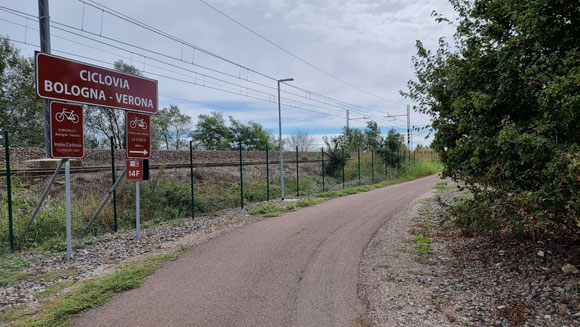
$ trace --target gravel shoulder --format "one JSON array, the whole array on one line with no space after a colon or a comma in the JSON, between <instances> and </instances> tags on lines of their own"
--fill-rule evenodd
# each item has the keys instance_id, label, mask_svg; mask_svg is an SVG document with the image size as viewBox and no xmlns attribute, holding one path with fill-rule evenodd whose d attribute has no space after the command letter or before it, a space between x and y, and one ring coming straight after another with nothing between
<instances>
[{"instance_id":1,"label":"gravel shoulder","mask_svg":"<svg viewBox=\"0 0 580 327\"><path fill-rule=\"evenodd\" d=\"M42 299L43 292L59 284L70 283L75 287L83 281L108 274L115 270L118 264L130 260L167 253L182 247L188 248L201 244L222 234L262 218L247 214L250 209L259 203L248 205L243 209L235 208L223 210L215 214L198 217L194 219L189 218L170 221L161 225L146 226L142 227L140 241L136 241L135 230L123 230L116 233L110 233L97 237L87 237L83 243L73 243L72 260L67 263L64 252L41 251L35 250L22 252L15 258L3 258L26 266L18 272L27 276L10 285L0 287L0 316L4 309L16 306L25 305L36 306Z\"/></svg>"},{"instance_id":2,"label":"gravel shoulder","mask_svg":"<svg viewBox=\"0 0 580 327\"><path fill-rule=\"evenodd\" d=\"M580 275L572 268L580 266L580 246L563 240L545 239L536 241L519 239L509 235L466 237L457 229L444 222L445 212L439 201L447 203L462 193L450 184L422 195L419 199L395 216L379 230L364 252L359 272L358 292L367 308L367 326L576 326L580 326Z\"/></svg>"},{"instance_id":3,"label":"gravel shoulder","mask_svg":"<svg viewBox=\"0 0 580 327\"><path fill-rule=\"evenodd\" d=\"M408 206L393 217L379 230L364 252L359 273L359 295L367 307L369 319L373 326L453 326L446 317L444 312L438 311L436 281L442 278L441 268L434 265L425 265L414 261L414 248L411 241L413 238L411 225L414 218L419 217L418 213L424 205L423 199L430 199L434 194L432 190L420 196L413 204ZM445 249L439 245L431 245L440 256L444 255Z\"/></svg>"},{"instance_id":4,"label":"gravel shoulder","mask_svg":"<svg viewBox=\"0 0 580 327\"><path fill-rule=\"evenodd\" d=\"M314 206L287 213L276 219L268 219L248 225L214 239L183 253L179 260L168 263L147 279L141 287L118 295L100 308L88 311L74 320L72 325L85 326L248 326L351 326L364 311L364 306L357 294L358 273L362 251L379 228L395 214L418 196L433 186L440 179L436 174L415 180L327 201Z\"/></svg>"}]
</instances>

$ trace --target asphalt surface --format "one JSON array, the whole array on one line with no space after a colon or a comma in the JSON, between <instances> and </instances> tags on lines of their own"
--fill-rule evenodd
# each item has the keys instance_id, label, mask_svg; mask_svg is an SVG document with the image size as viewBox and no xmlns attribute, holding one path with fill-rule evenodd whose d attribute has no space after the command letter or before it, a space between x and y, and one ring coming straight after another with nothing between
<instances>
[{"instance_id":1,"label":"asphalt surface","mask_svg":"<svg viewBox=\"0 0 580 327\"><path fill-rule=\"evenodd\" d=\"M318 205L250 224L215 238L184 253L179 260L166 264L147 280L142 287L120 294L102 307L91 310L72 322L76 326L294 326L314 326L321 327L351 326L356 318L365 313L364 305L357 295L357 285L360 259L363 251L378 229L396 213L440 180L438 176L433 175L413 181L331 200Z\"/></svg>"}]
</instances>

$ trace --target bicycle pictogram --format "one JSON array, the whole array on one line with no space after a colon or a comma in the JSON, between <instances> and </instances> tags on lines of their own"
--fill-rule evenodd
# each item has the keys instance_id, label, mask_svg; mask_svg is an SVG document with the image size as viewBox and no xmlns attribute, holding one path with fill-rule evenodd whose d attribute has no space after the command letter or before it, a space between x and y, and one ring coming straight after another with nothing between
<instances>
[{"instance_id":1,"label":"bicycle pictogram","mask_svg":"<svg viewBox=\"0 0 580 327\"><path fill-rule=\"evenodd\" d=\"M65 118L75 124L79 122L80 120L79 116L73 112L75 111L73 110L67 111L67 108L62 108L64 109L60 112L56 113L55 117L56 121L61 122L63 122Z\"/></svg>"},{"instance_id":2,"label":"bicycle pictogram","mask_svg":"<svg viewBox=\"0 0 580 327\"><path fill-rule=\"evenodd\" d=\"M134 129L134 128L139 127L144 130L146 130L148 126L144 119L139 119L138 117L134 117L136 118L130 122L130 127Z\"/></svg>"}]
</instances>

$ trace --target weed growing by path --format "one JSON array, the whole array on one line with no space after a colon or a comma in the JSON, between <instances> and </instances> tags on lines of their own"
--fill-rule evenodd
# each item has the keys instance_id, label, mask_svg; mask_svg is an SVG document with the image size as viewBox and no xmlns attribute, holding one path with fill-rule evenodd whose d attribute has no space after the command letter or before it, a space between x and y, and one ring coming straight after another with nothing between
<instances>
[{"instance_id":1,"label":"weed growing by path","mask_svg":"<svg viewBox=\"0 0 580 327\"><path fill-rule=\"evenodd\" d=\"M431 254L433 252L429 243L431 243L431 240L427 237L422 234L421 234L414 236L414 239L416 243L416 250L419 255Z\"/></svg>"},{"instance_id":2,"label":"weed growing by path","mask_svg":"<svg viewBox=\"0 0 580 327\"><path fill-rule=\"evenodd\" d=\"M414 261L420 264L427 265L433 265L436 263L426 258L419 256L417 256L413 258Z\"/></svg>"},{"instance_id":3,"label":"weed growing by path","mask_svg":"<svg viewBox=\"0 0 580 327\"><path fill-rule=\"evenodd\" d=\"M276 217L280 216L285 212L293 211L300 207L308 207L322 202L326 199L305 198L297 201L289 202L284 204L268 203L256 206L249 211L249 214L254 215L258 215L268 217Z\"/></svg>"},{"instance_id":4,"label":"weed growing by path","mask_svg":"<svg viewBox=\"0 0 580 327\"><path fill-rule=\"evenodd\" d=\"M389 275L385 275L382 279L383 281L388 282L395 281L395 278L393 276Z\"/></svg>"},{"instance_id":5,"label":"weed growing by path","mask_svg":"<svg viewBox=\"0 0 580 327\"><path fill-rule=\"evenodd\" d=\"M356 319L355 319L353 327L372 327L373 325L370 319L366 317L362 316L361 316Z\"/></svg>"},{"instance_id":6,"label":"weed growing by path","mask_svg":"<svg viewBox=\"0 0 580 327\"><path fill-rule=\"evenodd\" d=\"M61 291L65 289L74 285L76 281L72 279L70 279L54 284L47 288L43 291L36 294L37 297L41 299L47 299L57 294Z\"/></svg>"},{"instance_id":7,"label":"weed growing by path","mask_svg":"<svg viewBox=\"0 0 580 327\"><path fill-rule=\"evenodd\" d=\"M33 275L33 274L28 272L14 271L0 271L0 286L5 286L15 284L21 281L30 279Z\"/></svg>"},{"instance_id":8,"label":"weed growing by path","mask_svg":"<svg viewBox=\"0 0 580 327\"><path fill-rule=\"evenodd\" d=\"M138 287L144 282L146 277L152 274L168 260L177 260L179 252L183 251L186 247L181 247L176 250L162 255L148 257L140 260L119 264L116 271L109 275L87 281L71 291L46 300L38 308L25 311L16 310L4 311L0 317L0 321L12 323L13 326L69 326L71 318L89 308L93 308L103 304L117 293ZM69 283L59 285L56 289L47 290L49 294L44 293L49 297L50 293L55 294L60 290L70 286Z\"/></svg>"}]
</instances>

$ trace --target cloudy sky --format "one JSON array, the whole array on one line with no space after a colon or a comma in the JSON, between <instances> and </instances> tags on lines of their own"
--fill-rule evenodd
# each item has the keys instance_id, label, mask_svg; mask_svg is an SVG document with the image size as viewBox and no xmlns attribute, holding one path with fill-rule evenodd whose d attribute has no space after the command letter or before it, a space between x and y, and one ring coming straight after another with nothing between
<instances>
[{"instance_id":1,"label":"cloudy sky","mask_svg":"<svg viewBox=\"0 0 580 327\"><path fill-rule=\"evenodd\" d=\"M414 105L399 94L399 90L405 90L407 81L414 77L411 61L416 40L421 40L428 48L434 48L440 36L452 37L453 29L448 25L435 23L430 13L434 10L453 19L453 11L447 0L246 0L242 1L228 0L128 0L124 1L104 0L50 0L52 50L55 54L110 68L117 59L138 67L146 76L159 80L159 100L161 108L175 103L196 121L199 114L217 111L245 122L252 120L260 123L278 135L277 79L294 78L294 81L282 86L283 135L287 135L298 129L306 130L320 142L322 135L337 134L346 123L346 109L350 110L350 126L363 127L368 119L376 120L384 133L391 128L406 130L406 117L384 118L406 114L406 105ZM24 55L31 56L39 46L37 1L0 0L0 34L14 40ZM412 125L423 126L430 122L427 117L411 112ZM429 144L422 134L413 137L413 143Z\"/></svg>"}]
</instances>

